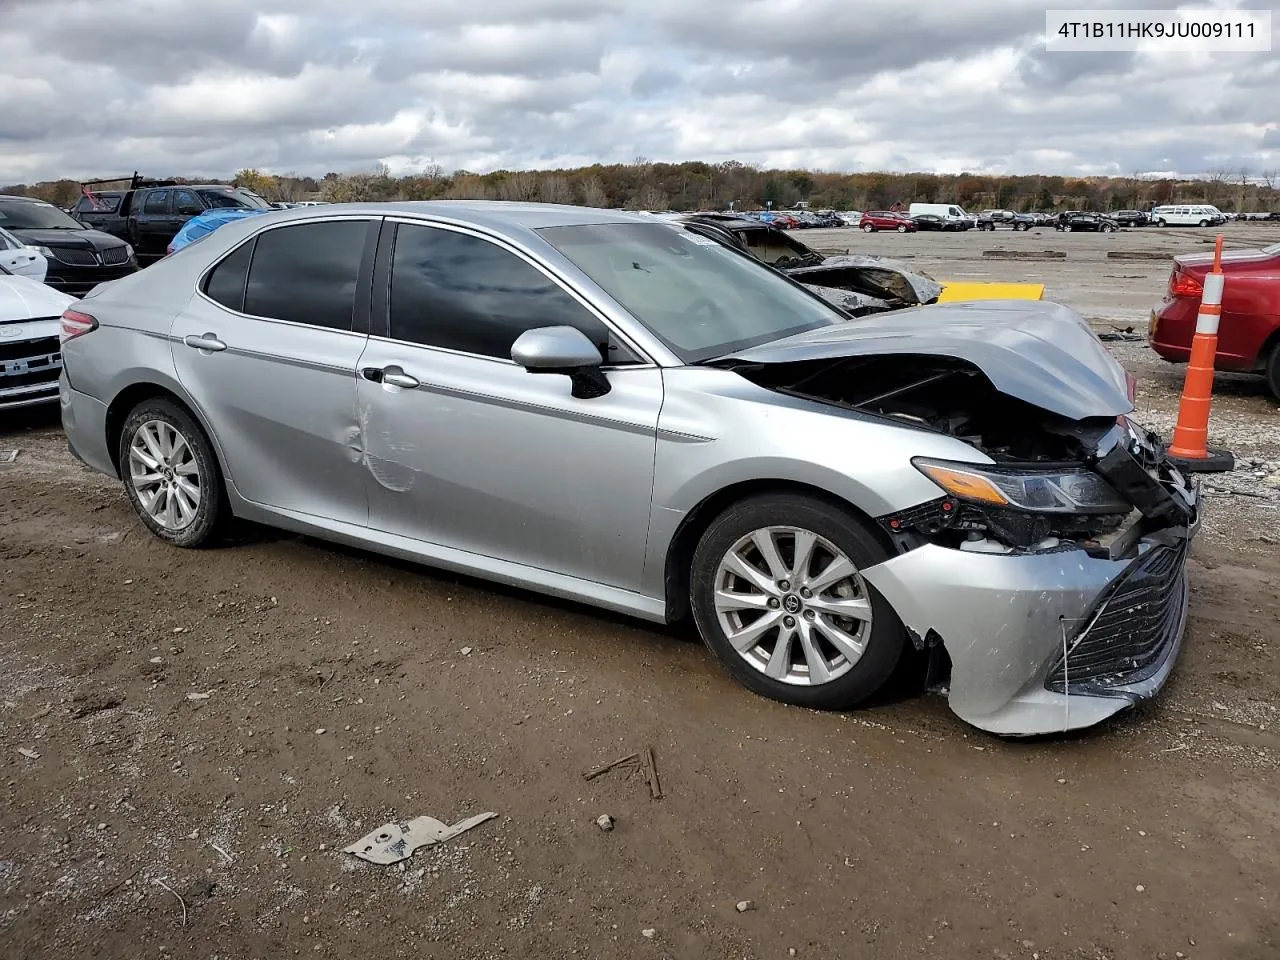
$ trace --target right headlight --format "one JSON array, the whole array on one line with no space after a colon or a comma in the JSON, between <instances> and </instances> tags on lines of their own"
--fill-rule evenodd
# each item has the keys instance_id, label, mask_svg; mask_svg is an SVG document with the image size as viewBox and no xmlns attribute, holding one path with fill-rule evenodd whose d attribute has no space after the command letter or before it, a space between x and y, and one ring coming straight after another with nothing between
<instances>
[{"instance_id":1,"label":"right headlight","mask_svg":"<svg viewBox=\"0 0 1280 960\"><path fill-rule=\"evenodd\" d=\"M1023 469L918 458L913 458L913 465L949 494L962 501L1039 513L1085 513L1108 514L1127 513L1132 507L1098 475L1083 468Z\"/></svg>"}]
</instances>

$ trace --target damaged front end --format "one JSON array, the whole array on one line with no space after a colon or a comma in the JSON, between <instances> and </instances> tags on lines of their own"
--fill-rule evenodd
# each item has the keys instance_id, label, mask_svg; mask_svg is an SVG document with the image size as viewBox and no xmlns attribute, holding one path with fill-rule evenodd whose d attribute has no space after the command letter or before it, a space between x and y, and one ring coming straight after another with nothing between
<instances>
[{"instance_id":1,"label":"damaged front end","mask_svg":"<svg viewBox=\"0 0 1280 960\"><path fill-rule=\"evenodd\" d=\"M913 459L912 464L936 484L938 497L875 518L897 554L862 573L893 607L918 645L944 651L950 663L949 703L960 718L1002 736L1047 734L1091 725L1158 691L1173 667L1185 625L1188 599L1183 561L1199 522L1199 492L1164 456L1157 437L1132 426L1126 377L1094 337L1081 338L1071 313L1053 305L1023 305L1023 324L1010 313L987 330L987 346L977 349L965 335L916 336L913 343L892 336L875 351L865 338L840 350L818 339L728 361L734 370L763 387L960 440L975 452L970 460ZM1041 321L1048 317L1065 321L1056 337L1048 337Z\"/></svg>"}]
</instances>

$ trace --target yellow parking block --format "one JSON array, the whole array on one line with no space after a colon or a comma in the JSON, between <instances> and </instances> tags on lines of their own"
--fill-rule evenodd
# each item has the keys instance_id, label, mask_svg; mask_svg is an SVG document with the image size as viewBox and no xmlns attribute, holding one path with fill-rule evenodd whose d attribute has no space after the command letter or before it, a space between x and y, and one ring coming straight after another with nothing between
<instances>
[{"instance_id":1,"label":"yellow parking block","mask_svg":"<svg viewBox=\"0 0 1280 960\"><path fill-rule=\"evenodd\" d=\"M951 302L989 300L1039 300L1043 298L1044 284L1024 283L978 282L945 282L938 302Z\"/></svg>"}]
</instances>

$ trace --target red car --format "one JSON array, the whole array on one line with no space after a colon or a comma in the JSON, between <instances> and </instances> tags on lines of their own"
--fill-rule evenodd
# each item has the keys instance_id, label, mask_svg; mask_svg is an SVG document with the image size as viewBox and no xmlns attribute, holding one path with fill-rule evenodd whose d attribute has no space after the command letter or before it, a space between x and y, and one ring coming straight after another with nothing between
<instances>
[{"instance_id":1,"label":"red car","mask_svg":"<svg viewBox=\"0 0 1280 960\"><path fill-rule=\"evenodd\" d=\"M1259 373L1265 376L1271 393L1280 400L1280 247L1280 242L1259 250L1230 251L1223 254L1222 265L1225 281L1215 367L1222 370ZM1160 306L1152 312L1148 334L1149 343L1154 351L1166 360L1182 363L1188 362L1205 275L1212 267L1213 254L1189 254L1175 257L1168 290Z\"/></svg>"},{"instance_id":2,"label":"red car","mask_svg":"<svg viewBox=\"0 0 1280 960\"><path fill-rule=\"evenodd\" d=\"M904 214L888 211L868 211L863 214L858 226L864 231L869 233L881 230L894 230L900 233L913 232L917 231L918 227L916 223Z\"/></svg>"}]
</instances>

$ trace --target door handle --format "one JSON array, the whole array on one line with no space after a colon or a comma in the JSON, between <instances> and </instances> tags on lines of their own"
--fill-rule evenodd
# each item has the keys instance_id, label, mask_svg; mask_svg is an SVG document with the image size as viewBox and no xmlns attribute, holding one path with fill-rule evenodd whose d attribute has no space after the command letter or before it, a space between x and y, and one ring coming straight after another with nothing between
<instances>
[{"instance_id":1,"label":"door handle","mask_svg":"<svg viewBox=\"0 0 1280 960\"><path fill-rule=\"evenodd\" d=\"M216 337L215 333L207 332L201 336L189 335L182 340L186 346L203 351L214 352L222 351L227 349L227 345Z\"/></svg>"},{"instance_id":2,"label":"door handle","mask_svg":"<svg viewBox=\"0 0 1280 960\"><path fill-rule=\"evenodd\" d=\"M406 389L412 389L420 386L420 381L412 376L405 373L402 368L396 365L392 365L383 368L381 382Z\"/></svg>"}]
</instances>

